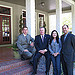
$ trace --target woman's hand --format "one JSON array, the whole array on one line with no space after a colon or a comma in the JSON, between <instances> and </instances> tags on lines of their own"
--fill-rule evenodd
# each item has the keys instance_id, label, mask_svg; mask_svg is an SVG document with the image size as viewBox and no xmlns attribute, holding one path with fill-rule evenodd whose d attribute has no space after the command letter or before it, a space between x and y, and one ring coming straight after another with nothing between
<instances>
[{"instance_id":1,"label":"woman's hand","mask_svg":"<svg viewBox=\"0 0 75 75\"><path fill-rule=\"evenodd\" d=\"M59 53L58 51L57 53L53 53L54 57L56 57Z\"/></svg>"}]
</instances>

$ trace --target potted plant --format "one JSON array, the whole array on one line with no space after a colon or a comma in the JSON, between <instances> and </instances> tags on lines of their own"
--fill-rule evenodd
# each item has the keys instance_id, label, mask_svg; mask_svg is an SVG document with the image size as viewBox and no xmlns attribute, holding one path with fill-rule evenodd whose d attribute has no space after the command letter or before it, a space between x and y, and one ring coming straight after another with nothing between
<instances>
[{"instance_id":1,"label":"potted plant","mask_svg":"<svg viewBox=\"0 0 75 75\"><path fill-rule=\"evenodd\" d=\"M19 34L22 34L22 29L24 26L22 15L20 15L19 26Z\"/></svg>"},{"instance_id":2,"label":"potted plant","mask_svg":"<svg viewBox=\"0 0 75 75\"><path fill-rule=\"evenodd\" d=\"M45 29L45 34L46 32L46 25L45 20L43 26Z\"/></svg>"},{"instance_id":3,"label":"potted plant","mask_svg":"<svg viewBox=\"0 0 75 75\"><path fill-rule=\"evenodd\" d=\"M21 58L19 53L18 50L20 49L17 48L17 44L15 43L11 46L7 48L12 48L13 52L13 57L16 59L20 59Z\"/></svg>"}]
</instances>

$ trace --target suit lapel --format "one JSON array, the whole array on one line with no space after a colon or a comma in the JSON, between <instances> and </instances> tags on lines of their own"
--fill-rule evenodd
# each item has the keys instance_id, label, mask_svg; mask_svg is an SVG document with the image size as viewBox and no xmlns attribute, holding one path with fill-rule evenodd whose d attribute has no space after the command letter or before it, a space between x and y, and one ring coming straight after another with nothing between
<instances>
[{"instance_id":1,"label":"suit lapel","mask_svg":"<svg viewBox=\"0 0 75 75\"><path fill-rule=\"evenodd\" d=\"M28 43L28 37L29 39L28 34L25 36L23 35L24 40Z\"/></svg>"},{"instance_id":2,"label":"suit lapel","mask_svg":"<svg viewBox=\"0 0 75 75\"><path fill-rule=\"evenodd\" d=\"M44 44L46 41L46 33L44 36Z\"/></svg>"},{"instance_id":3,"label":"suit lapel","mask_svg":"<svg viewBox=\"0 0 75 75\"><path fill-rule=\"evenodd\" d=\"M62 43L64 43L64 35L62 35Z\"/></svg>"},{"instance_id":4,"label":"suit lapel","mask_svg":"<svg viewBox=\"0 0 75 75\"><path fill-rule=\"evenodd\" d=\"M29 41L29 37L27 33L26 38L28 44Z\"/></svg>"},{"instance_id":5,"label":"suit lapel","mask_svg":"<svg viewBox=\"0 0 75 75\"><path fill-rule=\"evenodd\" d=\"M42 40L40 34L39 36L39 40L42 44Z\"/></svg>"},{"instance_id":6,"label":"suit lapel","mask_svg":"<svg viewBox=\"0 0 75 75\"><path fill-rule=\"evenodd\" d=\"M68 37L69 37L69 32L68 34L64 42L66 42Z\"/></svg>"},{"instance_id":7,"label":"suit lapel","mask_svg":"<svg viewBox=\"0 0 75 75\"><path fill-rule=\"evenodd\" d=\"M64 36L63 34L62 41L64 44L66 42L69 35L69 32L67 36L65 39L64 41L65 34Z\"/></svg>"},{"instance_id":8,"label":"suit lapel","mask_svg":"<svg viewBox=\"0 0 75 75\"><path fill-rule=\"evenodd\" d=\"M46 35L44 35L44 41L43 43L40 35L39 38L39 39L42 44L45 43L46 39Z\"/></svg>"}]
</instances>

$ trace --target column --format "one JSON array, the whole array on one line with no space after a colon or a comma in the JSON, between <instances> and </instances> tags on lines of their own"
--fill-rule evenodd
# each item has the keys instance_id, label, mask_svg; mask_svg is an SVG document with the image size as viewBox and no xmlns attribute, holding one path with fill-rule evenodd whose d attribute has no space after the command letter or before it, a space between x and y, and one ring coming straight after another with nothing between
<instances>
[{"instance_id":1,"label":"column","mask_svg":"<svg viewBox=\"0 0 75 75\"><path fill-rule=\"evenodd\" d=\"M26 24L28 28L28 32L34 39L35 37L35 0L26 0Z\"/></svg>"},{"instance_id":2,"label":"column","mask_svg":"<svg viewBox=\"0 0 75 75\"><path fill-rule=\"evenodd\" d=\"M70 6L72 7L72 33L75 34L75 2L74 5Z\"/></svg>"},{"instance_id":3,"label":"column","mask_svg":"<svg viewBox=\"0 0 75 75\"><path fill-rule=\"evenodd\" d=\"M56 29L58 32L60 36L62 33L62 22L60 21L62 21L61 17L62 19L61 15L62 17L62 1L60 0L56 0Z\"/></svg>"}]
</instances>

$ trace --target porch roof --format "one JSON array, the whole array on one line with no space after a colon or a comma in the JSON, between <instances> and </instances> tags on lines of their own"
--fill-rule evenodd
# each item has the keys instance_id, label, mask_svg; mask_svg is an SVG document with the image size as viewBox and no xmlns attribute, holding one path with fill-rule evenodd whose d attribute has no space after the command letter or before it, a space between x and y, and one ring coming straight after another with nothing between
<instances>
[{"instance_id":1,"label":"porch roof","mask_svg":"<svg viewBox=\"0 0 75 75\"><path fill-rule=\"evenodd\" d=\"M35 6L37 10L41 10L49 13L51 12L55 12L56 10L56 0L35 0ZM25 6L26 6L25 3L26 5L26 0L0 0L3 1L11 3L20 5ZM62 9L63 11L67 10L71 10L71 5L67 3L62 0ZM44 5L40 4L43 2L44 2ZM75 1L75 0L72 0L74 1Z\"/></svg>"}]
</instances>

